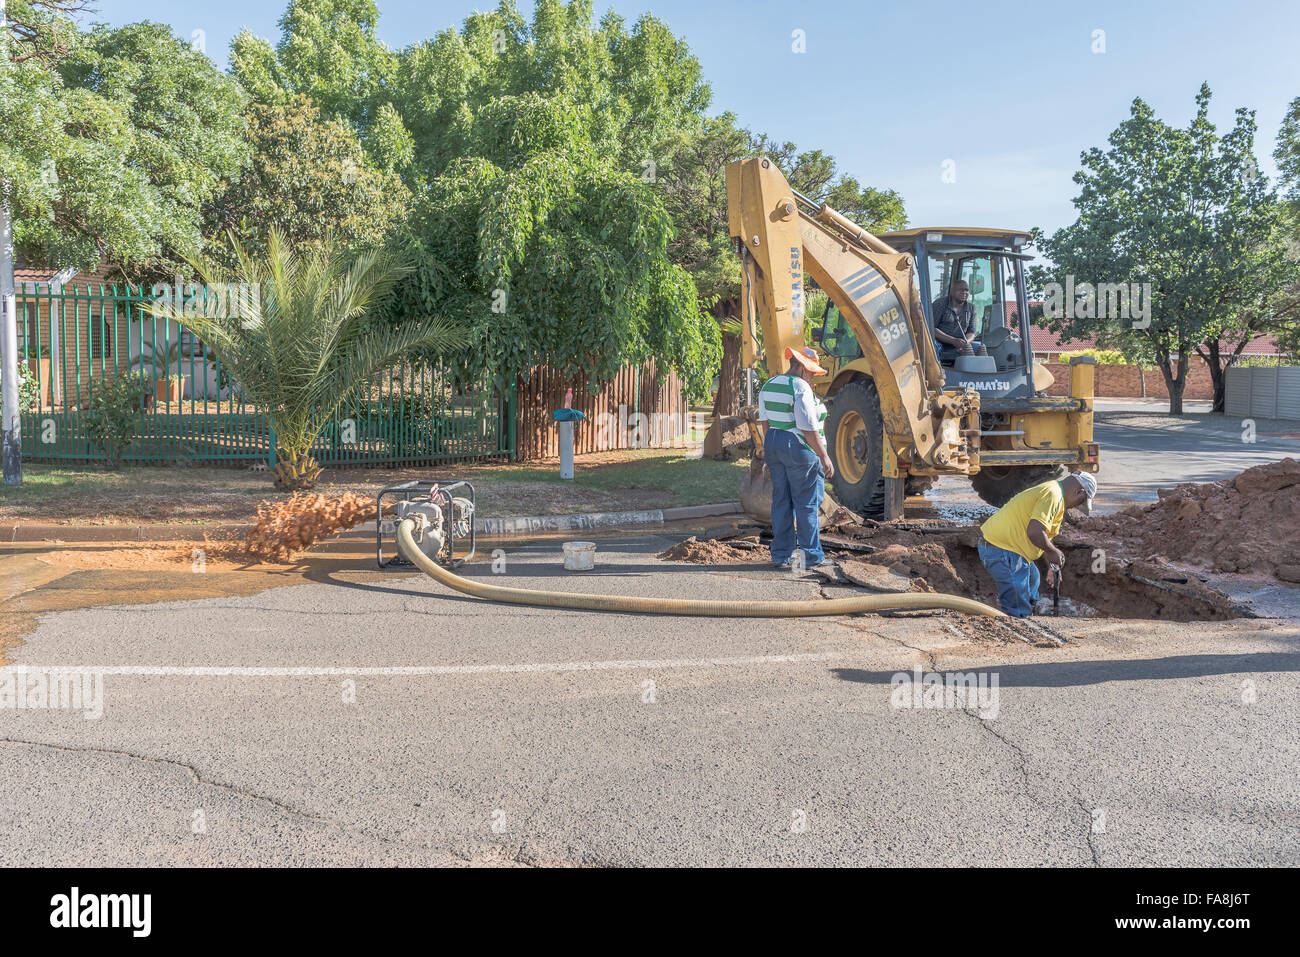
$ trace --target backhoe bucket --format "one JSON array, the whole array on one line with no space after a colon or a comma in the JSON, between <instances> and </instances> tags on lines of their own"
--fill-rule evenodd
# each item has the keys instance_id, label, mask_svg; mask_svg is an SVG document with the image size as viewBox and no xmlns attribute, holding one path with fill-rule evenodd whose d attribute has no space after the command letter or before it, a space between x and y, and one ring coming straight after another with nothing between
<instances>
[{"instance_id":1,"label":"backhoe bucket","mask_svg":"<svg viewBox=\"0 0 1300 957\"><path fill-rule=\"evenodd\" d=\"M761 459L751 459L749 470L742 479L740 489L740 500L744 513L751 519L766 525L771 524L772 484L770 472ZM840 507L831 495L828 483L819 512L819 521L822 528L851 517L853 521L860 521L860 517Z\"/></svg>"},{"instance_id":2,"label":"backhoe bucket","mask_svg":"<svg viewBox=\"0 0 1300 957\"><path fill-rule=\"evenodd\" d=\"M749 471L741 480L740 499L744 513L753 520L766 524L771 522L772 486L770 473L762 459L756 457L751 460Z\"/></svg>"}]
</instances>

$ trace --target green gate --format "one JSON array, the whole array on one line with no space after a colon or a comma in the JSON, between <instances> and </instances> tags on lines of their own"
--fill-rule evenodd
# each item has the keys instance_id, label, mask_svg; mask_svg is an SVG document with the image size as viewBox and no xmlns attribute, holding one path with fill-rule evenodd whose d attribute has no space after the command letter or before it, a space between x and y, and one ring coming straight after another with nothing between
<instances>
[{"instance_id":1,"label":"green gate","mask_svg":"<svg viewBox=\"0 0 1300 957\"><path fill-rule=\"evenodd\" d=\"M124 374L140 377L139 440L123 458L135 463L273 463L274 445L265 418L251 405L217 358L183 325L150 315L145 308L152 298L137 287L62 288L28 284L17 292L19 365L26 378L20 396L24 459L35 462L94 462L106 457L89 442L81 423L84 412L93 406L97 385L108 377ZM324 430L312 453L326 466L403 466L514 456L513 397L484 382L465 387L454 385L445 369L405 361L359 386Z\"/></svg>"}]
</instances>

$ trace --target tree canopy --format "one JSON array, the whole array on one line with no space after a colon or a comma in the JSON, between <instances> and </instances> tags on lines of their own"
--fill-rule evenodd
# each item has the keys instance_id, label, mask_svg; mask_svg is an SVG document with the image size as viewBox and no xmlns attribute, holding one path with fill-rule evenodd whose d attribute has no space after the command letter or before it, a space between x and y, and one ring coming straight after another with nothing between
<instances>
[{"instance_id":1,"label":"tree canopy","mask_svg":"<svg viewBox=\"0 0 1300 957\"><path fill-rule=\"evenodd\" d=\"M1233 128L1221 136L1207 117L1212 91L1204 84L1196 96L1196 115L1185 129L1162 122L1142 99L1134 99L1129 117L1108 137L1109 150L1088 149L1073 180L1082 188L1074 202L1078 220L1039 243L1055 265L1032 272L1037 284L1073 277L1075 283L1151 283L1150 323L1127 316L1098 317L1095 293L1091 305L1084 289L1073 317L1047 318L1045 324L1074 338L1094 338L1100 348L1118 348L1134 358L1155 360L1169 387L1171 411L1178 412L1191 354L1202 344L1216 378L1221 376L1218 342L1223 335L1235 335L1243 347L1268 319L1264 304L1277 288L1286 248L1279 241L1279 205L1258 169L1253 150L1255 124L1252 111L1237 109Z\"/></svg>"},{"instance_id":2,"label":"tree canopy","mask_svg":"<svg viewBox=\"0 0 1300 957\"><path fill-rule=\"evenodd\" d=\"M412 160L413 141L390 101L398 57L375 34L379 13L374 0L291 0L279 21L281 36L276 46L244 30L232 41L230 53L231 71L253 99L263 104L286 105L296 97L306 97L317 106L325 118L348 122L362 138L371 159L380 169L406 171Z\"/></svg>"},{"instance_id":3,"label":"tree canopy","mask_svg":"<svg viewBox=\"0 0 1300 957\"><path fill-rule=\"evenodd\" d=\"M699 128L708 96L697 61L660 21L646 15L630 28L613 13L594 24L589 1L542 0L528 24L508 1L401 53L393 100L413 136L421 197L410 232L422 267L398 304L398 311L438 312L462 324L477 347L463 361L501 375L545 363L568 373L586 372L595 380L611 377L625 362L657 357L676 367L691 391L702 393L719 357L717 326L701 312L690 275L671 256L674 225L660 198L654 176L672 134Z\"/></svg>"},{"instance_id":4,"label":"tree canopy","mask_svg":"<svg viewBox=\"0 0 1300 957\"><path fill-rule=\"evenodd\" d=\"M1273 301L1272 308L1278 324L1275 330L1280 347L1294 356L1300 353L1300 274L1300 241L1300 96L1291 101L1279 129L1274 156L1280 172L1279 186L1284 202L1284 211L1281 227L1288 248L1287 257L1293 271L1288 282Z\"/></svg>"},{"instance_id":5,"label":"tree canopy","mask_svg":"<svg viewBox=\"0 0 1300 957\"><path fill-rule=\"evenodd\" d=\"M85 34L66 16L80 5L60 0L10 0L9 68L0 73L0 164L9 185L16 246L29 257L56 266L88 266L108 249L116 261L145 269L162 268L200 247L200 204L214 193L223 177L233 177L248 159L241 115L243 96L237 84L161 24L139 23L116 29L100 26Z\"/></svg>"},{"instance_id":6,"label":"tree canopy","mask_svg":"<svg viewBox=\"0 0 1300 957\"><path fill-rule=\"evenodd\" d=\"M248 136L252 151L251 164L205 208L205 229L210 241L209 254L231 262L226 233L233 230L254 254L264 250L269 231L276 228L285 243L303 253L333 243L352 250L385 246L404 223L413 203L411 194L397 174L377 167L366 153L355 130L341 119L323 119L317 106L302 93L272 104L252 103L247 109Z\"/></svg>"}]
</instances>

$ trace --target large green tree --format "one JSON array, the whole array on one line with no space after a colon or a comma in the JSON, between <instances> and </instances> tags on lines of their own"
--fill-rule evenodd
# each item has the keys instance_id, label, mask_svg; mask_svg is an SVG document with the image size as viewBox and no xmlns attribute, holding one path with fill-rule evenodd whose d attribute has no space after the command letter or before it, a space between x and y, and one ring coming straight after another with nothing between
<instances>
[{"instance_id":1,"label":"large green tree","mask_svg":"<svg viewBox=\"0 0 1300 957\"><path fill-rule=\"evenodd\" d=\"M226 234L231 231L239 235L244 246L257 254L264 250L268 231L273 228L301 254L330 244L354 249L385 246L404 223L412 205L412 195L396 172L378 168L362 147L356 131L343 120L321 118L319 108L303 94L295 94L279 103L250 103L247 113L249 143L252 147L252 164L205 207L205 230L210 238L208 254L231 262Z\"/></svg>"},{"instance_id":2,"label":"large green tree","mask_svg":"<svg viewBox=\"0 0 1300 957\"><path fill-rule=\"evenodd\" d=\"M1152 359L1165 377L1172 413L1180 413L1191 356L1197 351L1207 360L1216 385L1216 407L1222 408L1223 370L1271 321L1263 305L1276 289L1286 253L1279 228L1279 205L1258 170L1253 151L1255 124L1252 111L1237 109L1233 128L1221 136L1208 118L1211 90L1203 84L1196 98L1196 115L1185 129L1162 122L1141 98L1134 100L1129 117L1108 137L1109 150L1094 148L1082 154L1082 168L1073 179L1082 189L1074 201L1079 218L1041 243L1054 266L1035 272L1037 282L1114 283L1150 283L1150 321L1128 317L1096 317L1098 302L1081 294L1074 317L1047 318L1046 325L1073 338L1093 338L1101 346ZM1231 336L1228 355L1221 354L1220 338Z\"/></svg>"},{"instance_id":3,"label":"large green tree","mask_svg":"<svg viewBox=\"0 0 1300 957\"><path fill-rule=\"evenodd\" d=\"M630 28L613 13L594 24L589 1L542 0L527 23L509 1L402 53L394 100L415 140L415 167L424 183L411 234L422 266L395 312L436 310L470 329L476 348L464 356L464 371L509 375L545 363L570 374L587 373L595 382L613 375L623 364L655 357L676 368L694 394L703 392L719 358L717 327L700 309L691 277L670 255L674 229L655 182L672 135L699 127L708 97L697 62L662 23L646 15Z\"/></svg>"},{"instance_id":4,"label":"large green tree","mask_svg":"<svg viewBox=\"0 0 1300 957\"><path fill-rule=\"evenodd\" d=\"M1280 190L1284 207L1281 227L1287 247L1287 259L1293 272L1270 304L1276 324L1274 331L1281 349L1293 356L1300 355L1300 275L1295 274L1300 271L1300 96L1291 101L1279 129L1274 156L1280 175Z\"/></svg>"},{"instance_id":5,"label":"large green tree","mask_svg":"<svg viewBox=\"0 0 1300 957\"><path fill-rule=\"evenodd\" d=\"M1274 158L1278 166L1283 194L1283 199L1295 207L1300 209L1300 97L1296 97L1290 103L1280 125L1274 153ZM1292 224L1300 224L1294 219Z\"/></svg>"},{"instance_id":6,"label":"large green tree","mask_svg":"<svg viewBox=\"0 0 1300 957\"><path fill-rule=\"evenodd\" d=\"M686 43L655 17L643 14L631 27L611 10L595 25L590 0L538 0L532 21L525 21L511 0L503 0L495 11L470 15L460 30L450 29L401 52L393 99L414 138L417 166L430 177L438 176L456 159L475 149L477 115L498 100L534 95L562 99L584 129L584 136L616 167L651 180L656 166L664 163L666 146L682 131L698 129L711 96L699 64Z\"/></svg>"},{"instance_id":7,"label":"large green tree","mask_svg":"<svg viewBox=\"0 0 1300 957\"><path fill-rule=\"evenodd\" d=\"M319 107L326 117L346 120L363 138L372 160L382 169L408 170L412 156L412 140L391 102L393 78L399 58L376 35L379 12L373 0L291 0L278 24L282 33L276 46L244 30L233 40L229 57L233 74L256 101L267 104L286 104L296 95L306 96Z\"/></svg>"},{"instance_id":8,"label":"large green tree","mask_svg":"<svg viewBox=\"0 0 1300 957\"><path fill-rule=\"evenodd\" d=\"M16 246L30 257L57 266L88 266L106 252L114 261L144 270L166 268L200 246L200 204L214 193L223 177L233 176L248 159L241 115L243 96L237 84L160 24L140 23L116 29L101 26L84 34L67 15L80 5L9 0L9 68L4 70L0 98L0 164L10 188Z\"/></svg>"},{"instance_id":9,"label":"large green tree","mask_svg":"<svg viewBox=\"0 0 1300 957\"><path fill-rule=\"evenodd\" d=\"M384 310L388 322L401 322L406 315L434 313L452 318L477 344L460 356L460 372L469 377L488 371L501 379L543 363L601 380L625 363L655 356L676 367L696 393L702 390L718 356L716 327L701 313L689 275L669 255L674 228L656 192L653 173L673 135L699 126L709 94L687 45L653 17L645 16L630 27L612 12L595 24L590 0L541 0L527 22L511 1L395 53L376 39L377 10L371 0L291 0L276 46L243 33L231 47L232 70L260 103L276 105L299 93L354 127L377 165L400 172L416 196L407 235L419 268Z\"/></svg>"}]
</instances>

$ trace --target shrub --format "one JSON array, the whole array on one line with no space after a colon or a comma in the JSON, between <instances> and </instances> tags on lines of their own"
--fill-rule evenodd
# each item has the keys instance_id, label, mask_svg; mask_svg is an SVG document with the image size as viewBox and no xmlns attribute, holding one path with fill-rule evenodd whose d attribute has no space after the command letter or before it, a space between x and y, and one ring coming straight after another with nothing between
<instances>
[{"instance_id":1,"label":"shrub","mask_svg":"<svg viewBox=\"0 0 1300 957\"><path fill-rule=\"evenodd\" d=\"M97 381L91 399L91 406L83 418L83 424L92 446L105 454L108 468L116 470L121 468L123 454L139 441L139 416L142 399L141 378L137 375L125 374Z\"/></svg>"},{"instance_id":2,"label":"shrub","mask_svg":"<svg viewBox=\"0 0 1300 957\"><path fill-rule=\"evenodd\" d=\"M1092 356L1099 365L1123 365L1130 364L1121 351L1117 350L1108 350L1089 349L1069 352L1064 352L1059 355L1059 361L1067 363L1075 356Z\"/></svg>"},{"instance_id":3,"label":"shrub","mask_svg":"<svg viewBox=\"0 0 1300 957\"><path fill-rule=\"evenodd\" d=\"M17 369L18 389L18 408L20 413L37 411L39 407L40 396L38 379L20 364ZM2 372L0 374L0 389L3 385Z\"/></svg>"},{"instance_id":4,"label":"shrub","mask_svg":"<svg viewBox=\"0 0 1300 957\"><path fill-rule=\"evenodd\" d=\"M1292 357L1280 355L1252 355L1250 356L1240 356L1233 362L1233 366L1246 368L1255 367L1276 367L1296 364Z\"/></svg>"},{"instance_id":5,"label":"shrub","mask_svg":"<svg viewBox=\"0 0 1300 957\"><path fill-rule=\"evenodd\" d=\"M825 291L818 289L811 289L806 292L805 303L805 317L807 322L820 324L824 317L829 304L829 297Z\"/></svg>"}]
</instances>

